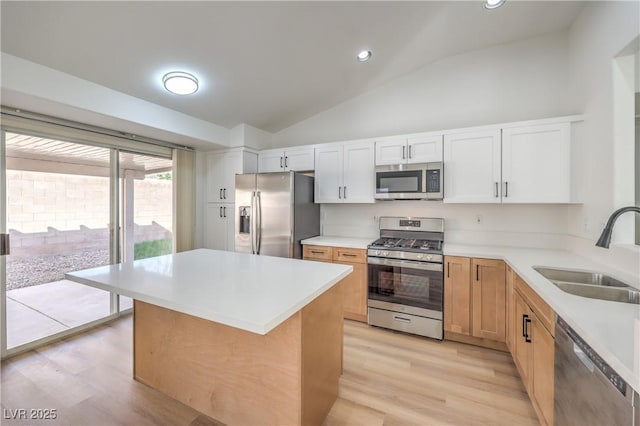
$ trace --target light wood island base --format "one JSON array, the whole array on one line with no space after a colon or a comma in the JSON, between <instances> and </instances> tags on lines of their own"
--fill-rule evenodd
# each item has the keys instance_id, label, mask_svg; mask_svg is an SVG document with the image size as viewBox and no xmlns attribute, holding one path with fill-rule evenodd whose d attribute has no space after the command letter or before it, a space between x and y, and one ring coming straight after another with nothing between
<instances>
[{"instance_id":1,"label":"light wood island base","mask_svg":"<svg viewBox=\"0 0 640 426\"><path fill-rule=\"evenodd\" d=\"M217 420L230 425L321 424L338 396L338 383L342 368L343 333L341 283L338 283L266 335L260 335L139 301L134 302L134 378Z\"/></svg>"}]
</instances>

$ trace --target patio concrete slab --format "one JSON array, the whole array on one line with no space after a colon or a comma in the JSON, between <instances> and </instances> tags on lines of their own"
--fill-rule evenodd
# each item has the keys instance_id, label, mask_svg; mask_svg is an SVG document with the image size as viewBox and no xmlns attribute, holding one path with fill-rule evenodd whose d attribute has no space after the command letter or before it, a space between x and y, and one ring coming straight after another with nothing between
<instances>
[{"instance_id":1,"label":"patio concrete slab","mask_svg":"<svg viewBox=\"0 0 640 426\"><path fill-rule=\"evenodd\" d=\"M6 303L7 311L7 347L11 348L68 329L69 328L35 310L11 299L7 299Z\"/></svg>"},{"instance_id":2,"label":"patio concrete slab","mask_svg":"<svg viewBox=\"0 0 640 426\"><path fill-rule=\"evenodd\" d=\"M110 294L104 291L66 280L65 280L7 291L7 347L11 348L26 343L102 318L110 314ZM132 307L132 299L121 296L121 311Z\"/></svg>"},{"instance_id":3,"label":"patio concrete slab","mask_svg":"<svg viewBox=\"0 0 640 426\"><path fill-rule=\"evenodd\" d=\"M65 280L7 291L7 297L31 308L61 323L69 328L87 323L109 315L110 311L110 296L108 292Z\"/></svg>"}]
</instances>

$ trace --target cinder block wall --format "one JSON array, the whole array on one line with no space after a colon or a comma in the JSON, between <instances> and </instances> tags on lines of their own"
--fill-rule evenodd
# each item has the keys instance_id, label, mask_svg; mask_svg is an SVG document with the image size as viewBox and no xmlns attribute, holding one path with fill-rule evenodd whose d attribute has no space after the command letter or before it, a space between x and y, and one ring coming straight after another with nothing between
<instances>
[{"instance_id":1,"label":"cinder block wall","mask_svg":"<svg viewBox=\"0 0 640 426\"><path fill-rule=\"evenodd\" d=\"M12 256L36 254L60 253L104 248L108 250L109 196L109 179L105 177L71 175L13 170L7 170L7 210L8 228L11 235ZM172 230L172 188L171 181L165 180L148 179L134 181L134 233L136 242L170 237Z\"/></svg>"}]
</instances>

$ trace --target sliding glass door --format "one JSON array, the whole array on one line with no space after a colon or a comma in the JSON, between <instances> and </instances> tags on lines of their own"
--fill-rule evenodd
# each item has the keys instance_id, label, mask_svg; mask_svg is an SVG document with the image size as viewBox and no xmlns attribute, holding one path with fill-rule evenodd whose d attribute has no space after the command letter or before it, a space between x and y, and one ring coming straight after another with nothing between
<instances>
[{"instance_id":1,"label":"sliding glass door","mask_svg":"<svg viewBox=\"0 0 640 426\"><path fill-rule=\"evenodd\" d=\"M0 256L0 279L3 355L19 352L110 319L131 308L132 300L67 280L64 273L172 252L172 160L88 144L2 131L0 183L0 232L9 235L11 248L9 256Z\"/></svg>"}]
</instances>

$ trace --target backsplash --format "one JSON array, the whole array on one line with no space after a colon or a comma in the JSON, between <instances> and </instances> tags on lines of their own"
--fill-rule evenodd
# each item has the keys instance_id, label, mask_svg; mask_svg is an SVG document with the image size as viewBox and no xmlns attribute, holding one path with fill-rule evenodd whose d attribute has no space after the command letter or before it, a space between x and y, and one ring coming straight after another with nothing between
<instances>
[{"instance_id":1,"label":"backsplash","mask_svg":"<svg viewBox=\"0 0 640 426\"><path fill-rule=\"evenodd\" d=\"M440 202L414 201L391 201L372 204L323 204L321 208L321 231L323 235L374 238L378 236L378 217L383 216L400 216L441 217L445 219L445 239L447 243L479 245L483 244L564 249L566 245L567 223L567 205L531 205L447 204Z\"/></svg>"}]
</instances>

